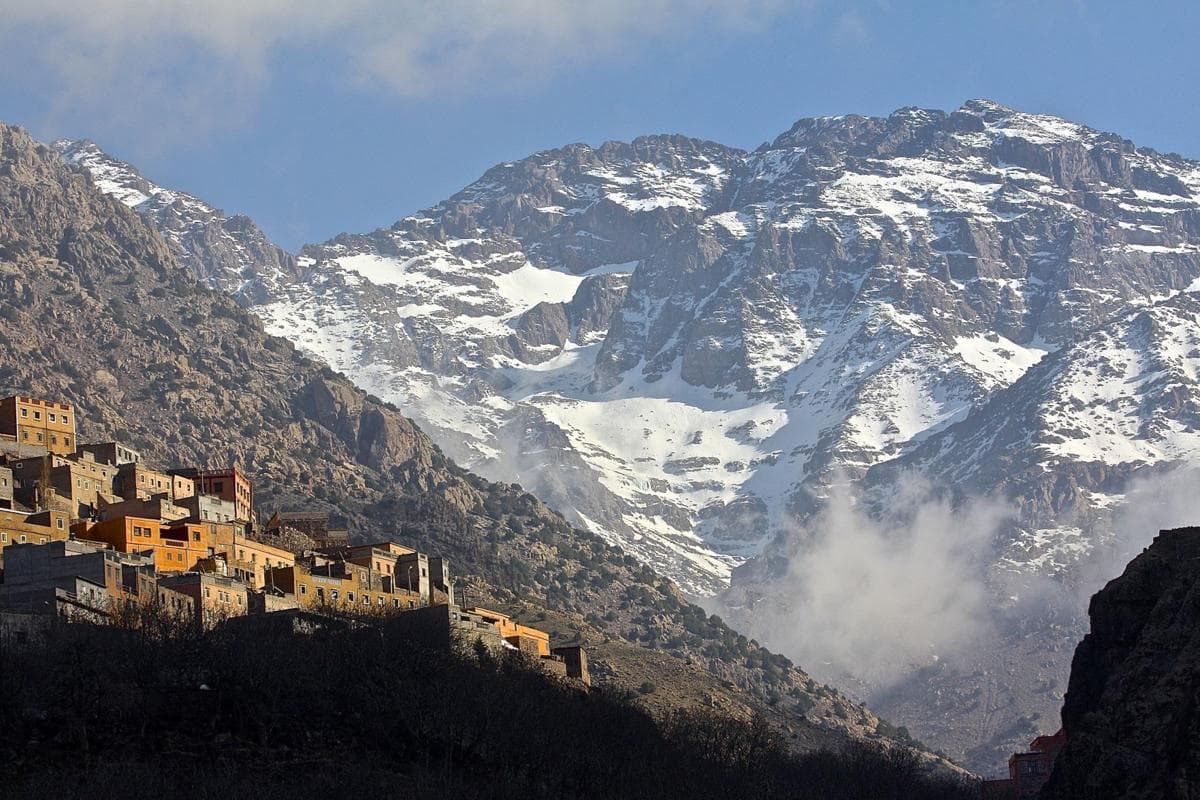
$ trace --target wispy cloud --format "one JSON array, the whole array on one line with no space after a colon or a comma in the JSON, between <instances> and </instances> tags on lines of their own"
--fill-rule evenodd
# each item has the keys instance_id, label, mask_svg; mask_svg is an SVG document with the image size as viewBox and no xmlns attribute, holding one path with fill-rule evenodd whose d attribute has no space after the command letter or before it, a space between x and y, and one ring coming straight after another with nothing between
<instances>
[{"instance_id":1,"label":"wispy cloud","mask_svg":"<svg viewBox=\"0 0 1200 800\"><path fill-rule=\"evenodd\" d=\"M256 97L275 79L281 53L298 60L312 54L341 65L331 77L366 89L411 98L446 92L503 92L548 79L563 68L619 57L646 46L669 48L694 37L735 35L754 31L792 4L777 0L457 0L433 3L422 0L192 0L183 4L153 0L0 0L0 45L39 63L43 78L61 109L87 104L131 115L140 124L170 122L198 131L213 126L215 109L223 120L251 110Z\"/></svg>"}]
</instances>

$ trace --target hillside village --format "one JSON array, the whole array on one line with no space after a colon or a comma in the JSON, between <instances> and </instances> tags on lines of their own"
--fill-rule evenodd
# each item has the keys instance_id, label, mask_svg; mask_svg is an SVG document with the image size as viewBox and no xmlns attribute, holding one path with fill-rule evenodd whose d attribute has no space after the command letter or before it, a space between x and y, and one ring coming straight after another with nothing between
<instances>
[{"instance_id":1,"label":"hillside village","mask_svg":"<svg viewBox=\"0 0 1200 800\"><path fill-rule=\"evenodd\" d=\"M320 512L276 510L265 520L255 505L253 480L238 467L153 469L136 449L119 442L79 443L76 410L69 404L17 394L0 401L0 639L26 641L54 621L105 624L130 609L152 607L205 629L242 617L265 615L303 631L322 619L402 614L416 629L441 631L446 642L522 652L553 674L590 685L586 652L578 645L552 646L548 633L519 623L500 611L458 604L449 561L388 540L354 544L348 531Z\"/></svg>"}]
</instances>

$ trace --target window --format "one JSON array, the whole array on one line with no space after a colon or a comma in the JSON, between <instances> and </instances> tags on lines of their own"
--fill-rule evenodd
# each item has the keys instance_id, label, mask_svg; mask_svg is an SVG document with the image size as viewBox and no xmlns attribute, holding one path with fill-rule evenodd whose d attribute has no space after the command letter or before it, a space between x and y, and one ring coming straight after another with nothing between
<instances>
[{"instance_id":1,"label":"window","mask_svg":"<svg viewBox=\"0 0 1200 800\"><path fill-rule=\"evenodd\" d=\"M364 605L369 606L371 605L370 597L367 595L363 595L362 599Z\"/></svg>"},{"instance_id":2,"label":"window","mask_svg":"<svg viewBox=\"0 0 1200 800\"><path fill-rule=\"evenodd\" d=\"M55 413L51 412L48 415L48 420L52 423L56 423L57 421L57 417Z\"/></svg>"},{"instance_id":3,"label":"window","mask_svg":"<svg viewBox=\"0 0 1200 800\"><path fill-rule=\"evenodd\" d=\"M192 537L193 535L193 541L198 542L201 540L201 535L199 531L194 531Z\"/></svg>"},{"instance_id":4,"label":"window","mask_svg":"<svg viewBox=\"0 0 1200 800\"><path fill-rule=\"evenodd\" d=\"M353 592L347 592L347 600L352 603L353 603L355 599L354 594Z\"/></svg>"},{"instance_id":5,"label":"window","mask_svg":"<svg viewBox=\"0 0 1200 800\"><path fill-rule=\"evenodd\" d=\"M34 420L41 420L41 412L36 410L33 412L33 416Z\"/></svg>"},{"instance_id":6,"label":"window","mask_svg":"<svg viewBox=\"0 0 1200 800\"><path fill-rule=\"evenodd\" d=\"M51 443L51 444L56 445L58 444L58 440L56 435L51 435L50 439Z\"/></svg>"},{"instance_id":7,"label":"window","mask_svg":"<svg viewBox=\"0 0 1200 800\"><path fill-rule=\"evenodd\" d=\"M28 416L28 409L26 408L22 408L21 411L21 416L27 418Z\"/></svg>"},{"instance_id":8,"label":"window","mask_svg":"<svg viewBox=\"0 0 1200 800\"><path fill-rule=\"evenodd\" d=\"M29 436L28 431L23 430L22 433L22 437L24 440L28 440ZM19 467L22 465L18 464L17 466Z\"/></svg>"},{"instance_id":9,"label":"window","mask_svg":"<svg viewBox=\"0 0 1200 800\"><path fill-rule=\"evenodd\" d=\"M44 437L43 433L39 432L38 432L36 437L38 442L42 442L44 441Z\"/></svg>"},{"instance_id":10,"label":"window","mask_svg":"<svg viewBox=\"0 0 1200 800\"><path fill-rule=\"evenodd\" d=\"M400 602L399 598L395 598L393 599L394 607L399 608L400 606Z\"/></svg>"},{"instance_id":11,"label":"window","mask_svg":"<svg viewBox=\"0 0 1200 800\"><path fill-rule=\"evenodd\" d=\"M0 532L0 542L7 542L8 538L8 534L4 532Z\"/></svg>"},{"instance_id":12,"label":"window","mask_svg":"<svg viewBox=\"0 0 1200 800\"><path fill-rule=\"evenodd\" d=\"M377 605L382 606L384 605L385 601L384 597L381 594L377 599Z\"/></svg>"},{"instance_id":13,"label":"window","mask_svg":"<svg viewBox=\"0 0 1200 800\"><path fill-rule=\"evenodd\" d=\"M302 595L306 595L307 593L307 586L303 584L299 585L300 594Z\"/></svg>"},{"instance_id":14,"label":"window","mask_svg":"<svg viewBox=\"0 0 1200 800\"><path fill-rule=\"evenodd\" d=\"M65 413L61 415L61 420L63 424L70 424L69 416Z\"/></svg>"},{"instance_id":15,"label":"window","mask_svg":"<svg viewBox=\"0 0 1200 800\"><path fill-rule=\"evenodd\" d=\"M21 534L20 537L20 542L24 543L25 542L27 541L27 537L25 534Z\"/></svg>"},{"instance_id":16,"label":"window","mask_svg":"<svg viewBox=\"0 0 1200 800\"><path fill-rule=\"evenodd\" d=\"M64 528L64 519L59 516L56 520L56 527L60 530Z\"/></svg>"},{"instance_id":17,"label":"window","mask_svg":"<svg viewBox=\"0 0 1200 800\"><path fill-rule=\"evenodd\" d=\"M335 600L339 598L339 590L335 589L333 589L330 593L331 598Z\"/></svg>"},{"instance_id":18,"label":"window","mask_svg":"<svg viewBox=\"0 0 1200 800\"><path fill-rule=\"evenodd\" d=\"M39 542L40 544L44 544L47 542L47 538L43 536L44 537L39 537Z\"/></svg>"}]
</instances>

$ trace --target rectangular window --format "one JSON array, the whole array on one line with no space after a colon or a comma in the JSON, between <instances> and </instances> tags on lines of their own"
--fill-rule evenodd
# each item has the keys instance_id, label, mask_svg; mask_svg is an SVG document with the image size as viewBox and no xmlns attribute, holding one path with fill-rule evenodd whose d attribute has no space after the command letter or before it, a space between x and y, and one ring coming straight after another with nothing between
<instances>
[{"instance_id":1,"label":"rectangular window","mask_svg":"<svg viewBox=\"0 0 1200 800\"><path fill-rule=\"evenodd\" d=\"M39 432L38 432L36 436L38 442L42 442L44 441L44 437L43 433Z\"/></svg>"},{"instance_id":2,"label":"rectangular window","mask_svg":"<svg viewBox=\"0 0 1200 800\"><path fill-rule=\"evenodd\" d=\"M61 419L62 423L65 424L70 424L69 416L66 414L62 414Z\"/></svg>"},{"instance_id":3,"label":"rectangular window","mask_svg":"<svg viewBox=\"0 0 1200 800\"><path fill-rule=\"evenodd\" d=\"M194 533L193 531L193 541L198 542L201 540L201 535L199 531L195 531Z\"/></svg>"},{"instance_id":4,"label":"rectangular window","mask_svg":"<svg viewBox=\"0 0 1200 800\"><path fill-rule=\"evenodd\" d=\"M29 436L28 431L23 430L22 433L22 437L24 440L28 440ZM17 466L21 466L19 463Z\"/></svg>"},{"instance_id":5,"label":"rectangular window","mask_svg":"<svg viewBox=\"0 0 1200 800\"><path fill-rule=\"evenodd\" d=\"M64 528L64 522L63 518L59 517L60 518L56 518L56 526L59 530Z\"/></svg>"},{"instance_id":6,"label":"rectangular window","mask_svg":"<svg viewBox=\"0 0 1200 800\"><path fill-rule=\"evenodd\" d=\"M52 423L56 423L57 421L57 417L55 413L51 412L48 415L48 420Z\"/></svg>"},{"instance_id":7,"label":"rectangular window","mask_svg":"<svg viewBox=\"0 0 1200 800\"><path fill-rule=\"evenodd\" d=\"M21 412L21 416L27 418L28 416L28 409L22 407Z\"/></svg>"},{"instance_id":8,"label":"rectangular window","mask_svg":"<svg viewBox=\"0 0 1200 800\"><path fill-rule=\"evenodd\" d=\"M20 542L24 543L25 542L27 541L27 537L25 534L21 534L20 537Z\"/></svg>"},{"instance_id":9,"label":"rectangular window","mask_svg":"<svg viewBox=\"0 0 1200 800\"><path fill-rule=\"evenodd\" d=\"M51 444L56 445L58 444L58 441L57 436L52 434L50 438Z\"/></svg>"},{"instance_id":10,"label":"rectangular window","mask_svg":"<svg viewBox=\"0 0 1200 800\"><path fill-rule=\"evenodd\" d=\"M8 538L8 534L4 532L0 532L0 542L7 542Z\"/></svg>"},{"instance_id":11,"label":"rectangular window","mask_svg":"<svg viewBox=\"0 0 1200 800\"><path fill-rule=\"evenodd\" d=\"M307 586L303 584L302 583L299 587L301 596L302 595L306 595L307 593Z\"/></svg>"}]
</instances>

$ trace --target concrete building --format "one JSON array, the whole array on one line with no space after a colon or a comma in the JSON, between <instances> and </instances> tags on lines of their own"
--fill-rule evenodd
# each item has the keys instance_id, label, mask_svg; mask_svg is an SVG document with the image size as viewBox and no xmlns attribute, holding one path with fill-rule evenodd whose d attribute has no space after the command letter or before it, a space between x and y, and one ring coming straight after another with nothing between
<instances>
[{"instance_id":1,"label":"concrete building","mask_svg":"<svg viewBox=\"0 0 1200 800\"><path fill-rule=\"evenodd\" d=\"M0 591L22 585L42 583L64 577L77 576L104 587L112 598L118 598L126 582L125 569L130 568L148 573L153 571L153 561L150 557L118 552L99 543L76 540L65 540L36 544L31 543L12 545L5 552L5 566L4 583L0 585Z\"/></svg>"},{"instance_id":2,"label":"concrete building","mask_svg":"<svg viewBox=\"0 0 1200 800\"><path fill-rule=\"evenodd\" d=\"M117 474L113 482L113 492L126 500L141 499L145 500L157 495L163 495L173 501L180 501L195 494L195 482L186 476L150 469L139 463L130 462L119 465Z\"/></svg>"},{"instance_id":3,"label":"concrete building","mask_svg":"<svg viewBox=\"0 0 1200 800\"><path fill-rule=\"evenodd\" d=\"M11 469L7 467L0 467L0 509L7 510L12 510L14 501L13 490L13 474Z\"/></svg>"},{"instance_id":4,"label":"concrete building","mask_svg":"<svg viewBox=\"0 0 1200 800\"><path fill-rule=\"evenodd\" d=\"M1061 728L1056 734L1039 736L1032 741L1028 752L1014 753L1008 761L1009 777L1004 779L986 780L981 785L981 796L990 800L1016 800L1036 797L1049 778L1058 753L1066 743L1066 734Z\"/></svg>"},{"instance_id":5,"label":"concrete building","mask_svg":"<svg viewBox=\"0 0 1200 800\"><path fill-rule=\"evenodd\" d=\"M236 518L236 508L234 502L207 494L196 494L192 496L175 502L179 505L189 510L189 519L195 521L234 522Z\"/></svg>"},{"instance_id":6,"label":"concrete building","mask_svg":"<svg viewBox=\"0 0 1200 800\"><path fill-rule=\"evenodd\" d=\"M103 623L108 619L113 607L112 597L105 586L74 575L68 575L33 583L17 585L0 584L0 609L7 613L52 616L75 622Z\"/></svg>"},{"instance_id":7,"label":"concrete building","mask_svg":"<svg viewBox=\"0 0 1200 800\"><path fill-rule=\"evenodd\" d=\"M74 408L69 404L57 403L22 395L16 395L0 399L0 433L13 437L17 445L41 447L52 453L63 455L74 454L76 446L76 418Z\"/></svg>"},{"instance_id":8,"label":"concrete building","mask_svg":"<svg viewBox=\"0 0 1200 800\"><path fill-rule=\"evenodd\" d=\"M207 544L179 535L175 528L167 527L164 533L163 520L145 517L125 516L99 522L87 528L85 535L90 539L108 544L116 550L126 553L148 553L153 557L156 569L161 573L180 572L194 569L197 561L210 555Z\"/></svg>"},{"instance_id":9,"label":"concrete building","mask_svg":"<svg viewBox=\"0 0 1200 800\"><path fill-rule=\"evenodd\" d=\"M89 515L102 499L113 500L112 483L117 469L110 465L95 463L88 454L82 461L69 456L46 454L45 455L8 460L8 465L13 471L14 499L32 508L57 508L69 512L73 518L83 518Z\"/></svg>"},{"instance_id":10,"label":"concrete building","mask_svg":"<svg viewBox=\"0 0 1200 800\"><path fill-rule=\"evenodd\" d=\"M89 454L96 462L116 466L128 463L140 463L142 459L140 453L132 448L117 442L81 444L76 447L76 457L81 458Z\"/></svg>"},{"instance_id":11,"label":"concrete building","mask_svg":"<svg viewBox=\"0 0 1200 800\"><path fill-rule=\"evenodd\" d=\"M533 657L548 658L552 655L549 642L549 633L516 623L510 616L497 611L480 607L466 608L462 611L476 615L497 628L502 639L515 648Z\"/></svg>"},{"instance_id":12,"label":"concrete building","mask_svg":"<svg viewBox=\"0 0 1200 800\"><path fill-rule=\"evenodd\" d=\"M187 596L191 601L192 617L207 629L228 618L248 614L249 592L245 585L229 577L213 573L187 572L159 577L159 586Z\"/></svg>"},{"instance_id":13,"label":"concrete building","mask_svg":"<svg viewBox=\"0 0 1200 800\"><path fill-rule=\"evenodd\" d=\"M95 511L93 520L97 522L127 516L133 516L156 519L167 522L187 519L189 511L184 507L178 505L164 495L157 495L148 499L130 499L112 503L102 498Z\"/></svg>"},{"instance_id":14,"label":"concrete building","mask_svg":"<svg viewBox=\"0 0 1200 800\"><path fill-rule=\"evenodd\" d=\"M586 650L580 645L571 645L551 648L551 654L564 662L566 676L582 682L585 686L590 686L591 682L587 659Z\"/></svg>"},{"instance_id":15,"label":"concrete building","mask_svg":"<svg viewBox=\"0 0 1200 800\"><path fill-rule=\"evenodd\" d=\"M313 511L276 511L267 522L266 529L271 535L278 535L286 529L293 530L313 540L319 548L347 547L350 543L349 531L343 527L331 524L330 516L327 512ZM402 548L410 553L409 548Z\"/></svg>"},{"instance_id":16,"label":"concrete building","mask_svg":"<svg viewBox=\"0 0 1200 800\"><path fill-rule=\"evenodd\" d=\"M70 537L69 514L61 511L47 511L31 514L27 514L15 511L0 511L0 557L7 558L7 548L12 545L23 544L44 544L55 541L64 541Z\"/></svg>"},{"instance_id":17,"label":"concrete building","mask_svg":"<svg viewBox=\"0 0 1200 800\"><path fill-rule=\"evenodd\" d=\"M274 568L266 574L267 586L294 596L301 607L310 609L328 607L348 611L371 612L415 609L424 605L419 594L398 586L391 576L385 576L367 567L363 567L342 561Z\"/></svg>"},{"instance_id":18,"label":"concrete building","mask_svg":"<svg viewBox=\"0 0 1200 800\"><path fill-rule=\"evenodd\" d=\"M172 470L172 473L193 480L197 492L216 496L234 504L234 520L247 524L253 521L253 485L249 478L235 466L226 468L213 470L183 469Z\"/></svg>"}]
</instances>

